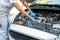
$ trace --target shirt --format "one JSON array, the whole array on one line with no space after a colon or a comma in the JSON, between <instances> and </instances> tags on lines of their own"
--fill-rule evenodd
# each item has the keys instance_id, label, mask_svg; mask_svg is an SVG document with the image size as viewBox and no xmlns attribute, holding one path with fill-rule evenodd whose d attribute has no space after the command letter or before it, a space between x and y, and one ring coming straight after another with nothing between
<instances>
[{"instance_id":1,"label":"shirt","mask_svg":"<svg viewBox=\"0 0 60 40\"><path fill-rule=\"evenodd\" d=\"M19 0L0 0L0 4L3 4L4 6L11 7L12 5L12 3L14 3L18 1Z\"/></svg>"}]
</instances>

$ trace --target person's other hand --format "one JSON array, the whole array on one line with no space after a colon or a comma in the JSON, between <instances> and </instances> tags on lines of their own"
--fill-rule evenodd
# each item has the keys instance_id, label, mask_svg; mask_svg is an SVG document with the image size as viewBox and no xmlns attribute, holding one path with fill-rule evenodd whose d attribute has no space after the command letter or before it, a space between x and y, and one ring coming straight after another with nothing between
<instances>
[{"instance_id":1,"label":"person's other hand","mask_svg":"<svg viewBox=\"0 0 60 40\"><path fill-rule=\"evenodd\" d=\"M33 22L37 21L32 17L28 18Z\"/></svg>"},{"instance_id":2,"label":"person's other hand","mask_svg":"<svg viewBox=\"0 0 60 40\"><path fill-rule=\"evenodd\" d=\"M34 17L36 14L32 11L29 12L30 16Z\"/></svg>"}]
</instances>

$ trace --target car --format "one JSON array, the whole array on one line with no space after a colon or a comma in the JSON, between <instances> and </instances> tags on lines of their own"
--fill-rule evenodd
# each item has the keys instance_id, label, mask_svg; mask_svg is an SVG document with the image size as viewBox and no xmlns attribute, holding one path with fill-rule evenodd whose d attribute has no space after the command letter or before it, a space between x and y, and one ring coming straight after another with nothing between
<instances>
[{"instance_id":1,"label":"car","mask_svg":"<svg viewBox=\"0 0 60 40\"><path fill-rule=\"evenodd\" d=\"M37 13L36 17L42 18L40 19L41 20L40 23L36 23L35 27L34 24L33 25L34 27L33 28L31 23L29 23L30 21L28 20L22 25L18 23L20 20L23 20L23 19L19 19L21 16L20 12L16 10L16 8L14 8L10 11L11 14L10 14L10 18L9 19L10 19L10 22L11 24L10 24L10 32L9 32L9 38L11 40L13 39L13 40L56 40L59 34L58 34L58 31L56 32L55 29L54 32L52 31L54 28L53 27L52 24L49 24L49 22L53 21L53 23L57 20L53 18L54 20L49 21L50 19L48 21L47 20L45 20L46 18L44 18L46 16L46 14L44 14L44 13L47 13L43 11L44 10L44 8L42 8L42 11L41 11L40 7L37 7L37 9L33 8L37 6L31 6L31 8L33 12ZM52 15L53 17L55 17L54 15L51 14L56 13L56 12L53 12L53 11L56 11L56 10L54 10L52 11L53 13L50 13L52 9L49 8L49 11L46 12L49 14L49 15L47 15L47 17L51 17L49 15ZM28 12L24 6L23 9ZM56 17L59 17L59 16L56 16ZM27 23L28 25L25 25ZM50 7L50 5L48 7ZM45 5L44 7L46 7ZM46 8L45 10L47 10ZM43 15L41 13L43 13ZM26 20L25 18L24 20ZM37 26L38 24L39 26ZM60 11L58 10L58 11ZM43 16L43 15L45 15ZM42 21L42 20L44 20ZM43 7L43 6L42 6ZM59 13L58 13L59 14ZM36 18L37 19L37 18ZM58 20L58 19L57 19ZM59 19L60 20L60 19ZM38 20L37 20L38 21ZM47 22L46 21L47 21ZM31 24L31 25L30 24Z\"/></svg>"}]
</instances>

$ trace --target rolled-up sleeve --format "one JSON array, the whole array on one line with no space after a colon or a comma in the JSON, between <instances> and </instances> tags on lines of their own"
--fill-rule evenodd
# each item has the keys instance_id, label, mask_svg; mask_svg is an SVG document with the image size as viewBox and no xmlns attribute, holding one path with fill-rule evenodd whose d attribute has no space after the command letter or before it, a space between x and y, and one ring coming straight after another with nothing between
<instances>
[{"instance_id":1,"label":"rolled-up sleeve","mask_svg":"<svg viewBox=\"0 0 60 40\"><path fill-rule=\"evenodd\" d=\"M10 0L10 3L15 3L19 0Z\"/></svg>"}]
</instances>

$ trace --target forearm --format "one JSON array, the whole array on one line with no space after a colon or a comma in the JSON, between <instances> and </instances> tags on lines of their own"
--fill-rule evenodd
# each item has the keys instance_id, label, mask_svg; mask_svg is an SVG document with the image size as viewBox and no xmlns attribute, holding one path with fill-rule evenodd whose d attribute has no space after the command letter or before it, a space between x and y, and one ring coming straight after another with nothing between
<instances>
[{"instance_id":1,"label":"forearm","mask_svg":"<svg viewBox=\"0 0 60 40\"><path fill-rule=\"evenodd\" d=\"M24 16L29 17L31 16L23 10L18 3L15 3L13 4Z\"/></svg>"},{"instance_id":2,"label":"forearm","mask_svg":"<svg viewBox=\"0 0 60 40\"><path fill-rule=\"evenodd\" d=\"M27 0L20 0L23 4L28 10L28 11L32 11L31 10L29 6L26 1Z\"/></svg>"}]
</instances>

